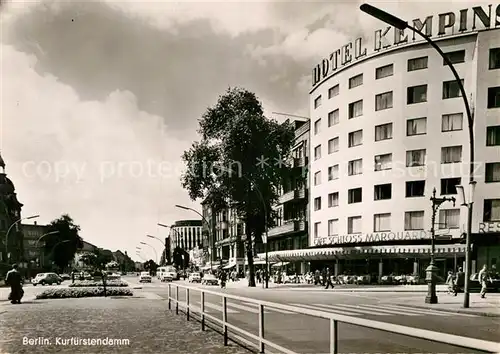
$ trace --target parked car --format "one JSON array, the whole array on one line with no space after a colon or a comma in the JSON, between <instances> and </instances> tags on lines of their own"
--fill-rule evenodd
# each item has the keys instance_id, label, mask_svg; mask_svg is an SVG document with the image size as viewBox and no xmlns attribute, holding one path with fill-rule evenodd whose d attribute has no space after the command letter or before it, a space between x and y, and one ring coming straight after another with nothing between
<instances>
[{"instance_id":1,"label":"parked car","mask_svg":"<svg viewBox=\"0 0 500 354\"><path fill-rule=\"evenodd\" d=\"M40 273L36 275L36 276L32 281L33 286L35 286L39 284L43 286L44 285L51 285L55 284L60 285L63 280L55 273Z\"/></svg>"},{"instance_id":2,"label":"parked car","mask_svg":"<svg viewBox=\"0 0 500 354\"><path fill-rule=\"evenodd\" d=\"M200 283L201 281L201 277L199 273L190 273L188 279L189 282L192 283Z\"/></svg>"},{"instance_id":3,"label":"parked car","mask_svg":"<svg viewBox=\"0 0 500 354\"><path fill-rule=\"evenodd\" d=\"M205 274L201 281L202 286L203 285L219 285L219 281L214 275L210 274Z\"/></svg>"},{"instance_id":4,"label":"parked car","mask_svg":"<svg viewBox=\"0 0 500 354\"><path fill-rule=\"evenodd\" d=\"M152 279L149 273L147 272L141 272L139 282L142 283L151 283Z\"/></svg>"}]
</instances>

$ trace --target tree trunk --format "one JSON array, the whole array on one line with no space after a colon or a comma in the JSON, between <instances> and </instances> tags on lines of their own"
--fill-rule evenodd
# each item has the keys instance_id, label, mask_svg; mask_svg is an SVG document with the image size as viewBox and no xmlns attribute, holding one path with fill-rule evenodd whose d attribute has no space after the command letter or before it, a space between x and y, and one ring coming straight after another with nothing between
<instances>
[{"instance_id":1,"label":"tree trunk","mask_svg":"<svg viewBox=\"0 0 500 354\"><path fill-rule=\"evenodd\" d=\"M252 237L250 228L248 226L248 222L245 228L245 230L247 239L246 240L246 249L248 264L249 275L248 282L248 286L251 287L256 287L255 276L255 271L254 267L253 256Z\"/></svg>"}]
</instances>

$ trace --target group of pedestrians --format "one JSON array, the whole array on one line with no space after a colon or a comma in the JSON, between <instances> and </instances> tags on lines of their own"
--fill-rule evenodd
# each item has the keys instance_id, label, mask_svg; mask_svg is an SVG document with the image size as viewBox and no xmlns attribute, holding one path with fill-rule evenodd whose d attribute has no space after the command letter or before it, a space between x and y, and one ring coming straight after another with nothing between
<instances>
[{"instance_id":1,"label":"group of pedestrians","mask_svg":"<svg viewBox=\"0 0 500 354\"><path fill-rule=\"evenodd\" d=\"M460 266L456 274L449 270L446 282L448 286L448 293L457 296L459 291L463 290L465 283L465 274L462 269ZM486 265L484 265L481 270L478 274L478 280L481 286L480 297L484 299L488 288L488 283L493 281L490 273Z\"/></svg>"}]
</instances>

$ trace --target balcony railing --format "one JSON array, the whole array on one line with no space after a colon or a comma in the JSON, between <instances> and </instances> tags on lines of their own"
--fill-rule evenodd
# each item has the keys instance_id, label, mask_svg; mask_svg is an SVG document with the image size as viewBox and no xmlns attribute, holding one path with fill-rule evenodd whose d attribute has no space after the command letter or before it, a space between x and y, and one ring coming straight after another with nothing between
<instances>
[{"instance_id":1,"label":"balcony railing","mask_svg":"<svg viewBox=\"0 0 500 354\"><path fill-rule=\"evenodd\" d=\"M305 187L301 188L297 189L287 192L280 196L279 201L280 205L281 204L295 200L300 200L306 198Z\"/></svg>"},{"instance_id":2,"label":"balcony railing","mask_svg":"<svg viewBox=\"0 0 500 354\"><path fill-rule=\"evenodd\" d=\"M285 222L284 224L276 227L274 227L268 230L268 235L269 237L282 235L295 232L304 231L305 231L306 227L306 222L303 220L293 220L291 221Z\"/></svg>"}]
</instances>

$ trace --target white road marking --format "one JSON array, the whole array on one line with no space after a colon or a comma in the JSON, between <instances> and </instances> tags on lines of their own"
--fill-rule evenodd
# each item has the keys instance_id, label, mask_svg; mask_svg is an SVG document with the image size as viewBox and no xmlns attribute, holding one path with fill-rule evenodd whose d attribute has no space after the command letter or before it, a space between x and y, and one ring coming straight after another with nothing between
<instances>
[{"instance_id":1,"label":"white road marking","mask_svg":"<svg viewBox=\"0 0 500 354\"><path fill-rule=\"evenodd\" d=\"M360 305L360 307L362 307L366 308L371 311L375 311L388 313L394 315L413 316L420 316L423 314L418 314L407 312L401 312L404 310L400 309L386 309L384 306L383 308L379 306L375 305Z\"/></svg>"},{"instance_id":2,"label":"white road marking","mask_svg":"<svg viewBox=\"0 0 500 354\"><path fill-rule=\"evenodd\" d=\"M338 308L341 310L345 310L355 312L359 312L363 314L369 314L367 315L374 314L373 310L369 310L360 308L358 308L358 306L347 305L339 304L334 306L334 305L319 304L315 304L315 305L320 306L322 306L334 309ZM376 315L385 316L392 315L389 313L384 313L380 312L382 313L376 313Z\"/></svg>"},{"instance_id":3,"label":"white road marking","mask_svg":"<svg viewBox=\"0 0 500 354\"><path fill-rule=\"evenodd\" d=\"M223 310L222 306L219 306L209 302L205 302L205 307L206 307L218 310L218 311L222 312ZM227 308L227 313L239 313L239 311L236 311L229 308Z\"/></svg>"},{"instance_id":4,"label":"white road marking","mask_svg":"<svg viewBox=\"0 0 500 354\"><path fill-rule=\"evenodd\" d=\"M294 312L278 309L270 307L266 307L264 308L271 312L276 312L284 314L295 314ZM243 304L256 308L258 313L257 305L256 304L243 302ZM265 312L267 312L266 310Z\"/></svg>"},{"instance_id":5,"label":"white road marking","mask_svg":"<svg viewBox=\"0 0 500 354\"><path fill-rule=\"evenodd\" d=\"M474 317L479 317L478 315L470 314L458 313L441 311L429 309L411 308L406 307L401 305L385 304L383 305L386 307L397 309L401 309L406 311L410 311L423 314L423 313L428 314L430 314L440 316L448 316L446 317L453 316Z\"/></svg>"},{"instance_id":6,"label":"white road marking","mask_svg":"<svg viewBox=\"0 0 500 354\"><path fill-rule=\"evenodd\" d=\"M291 305L304 308L310 309L318 311L322 311L331 313L344 315L351 316L358 316L361 314L357 313L339 310L335 310L320 308L310 305L295 303L291 304Z\"/></svg>"}]
</instances>

